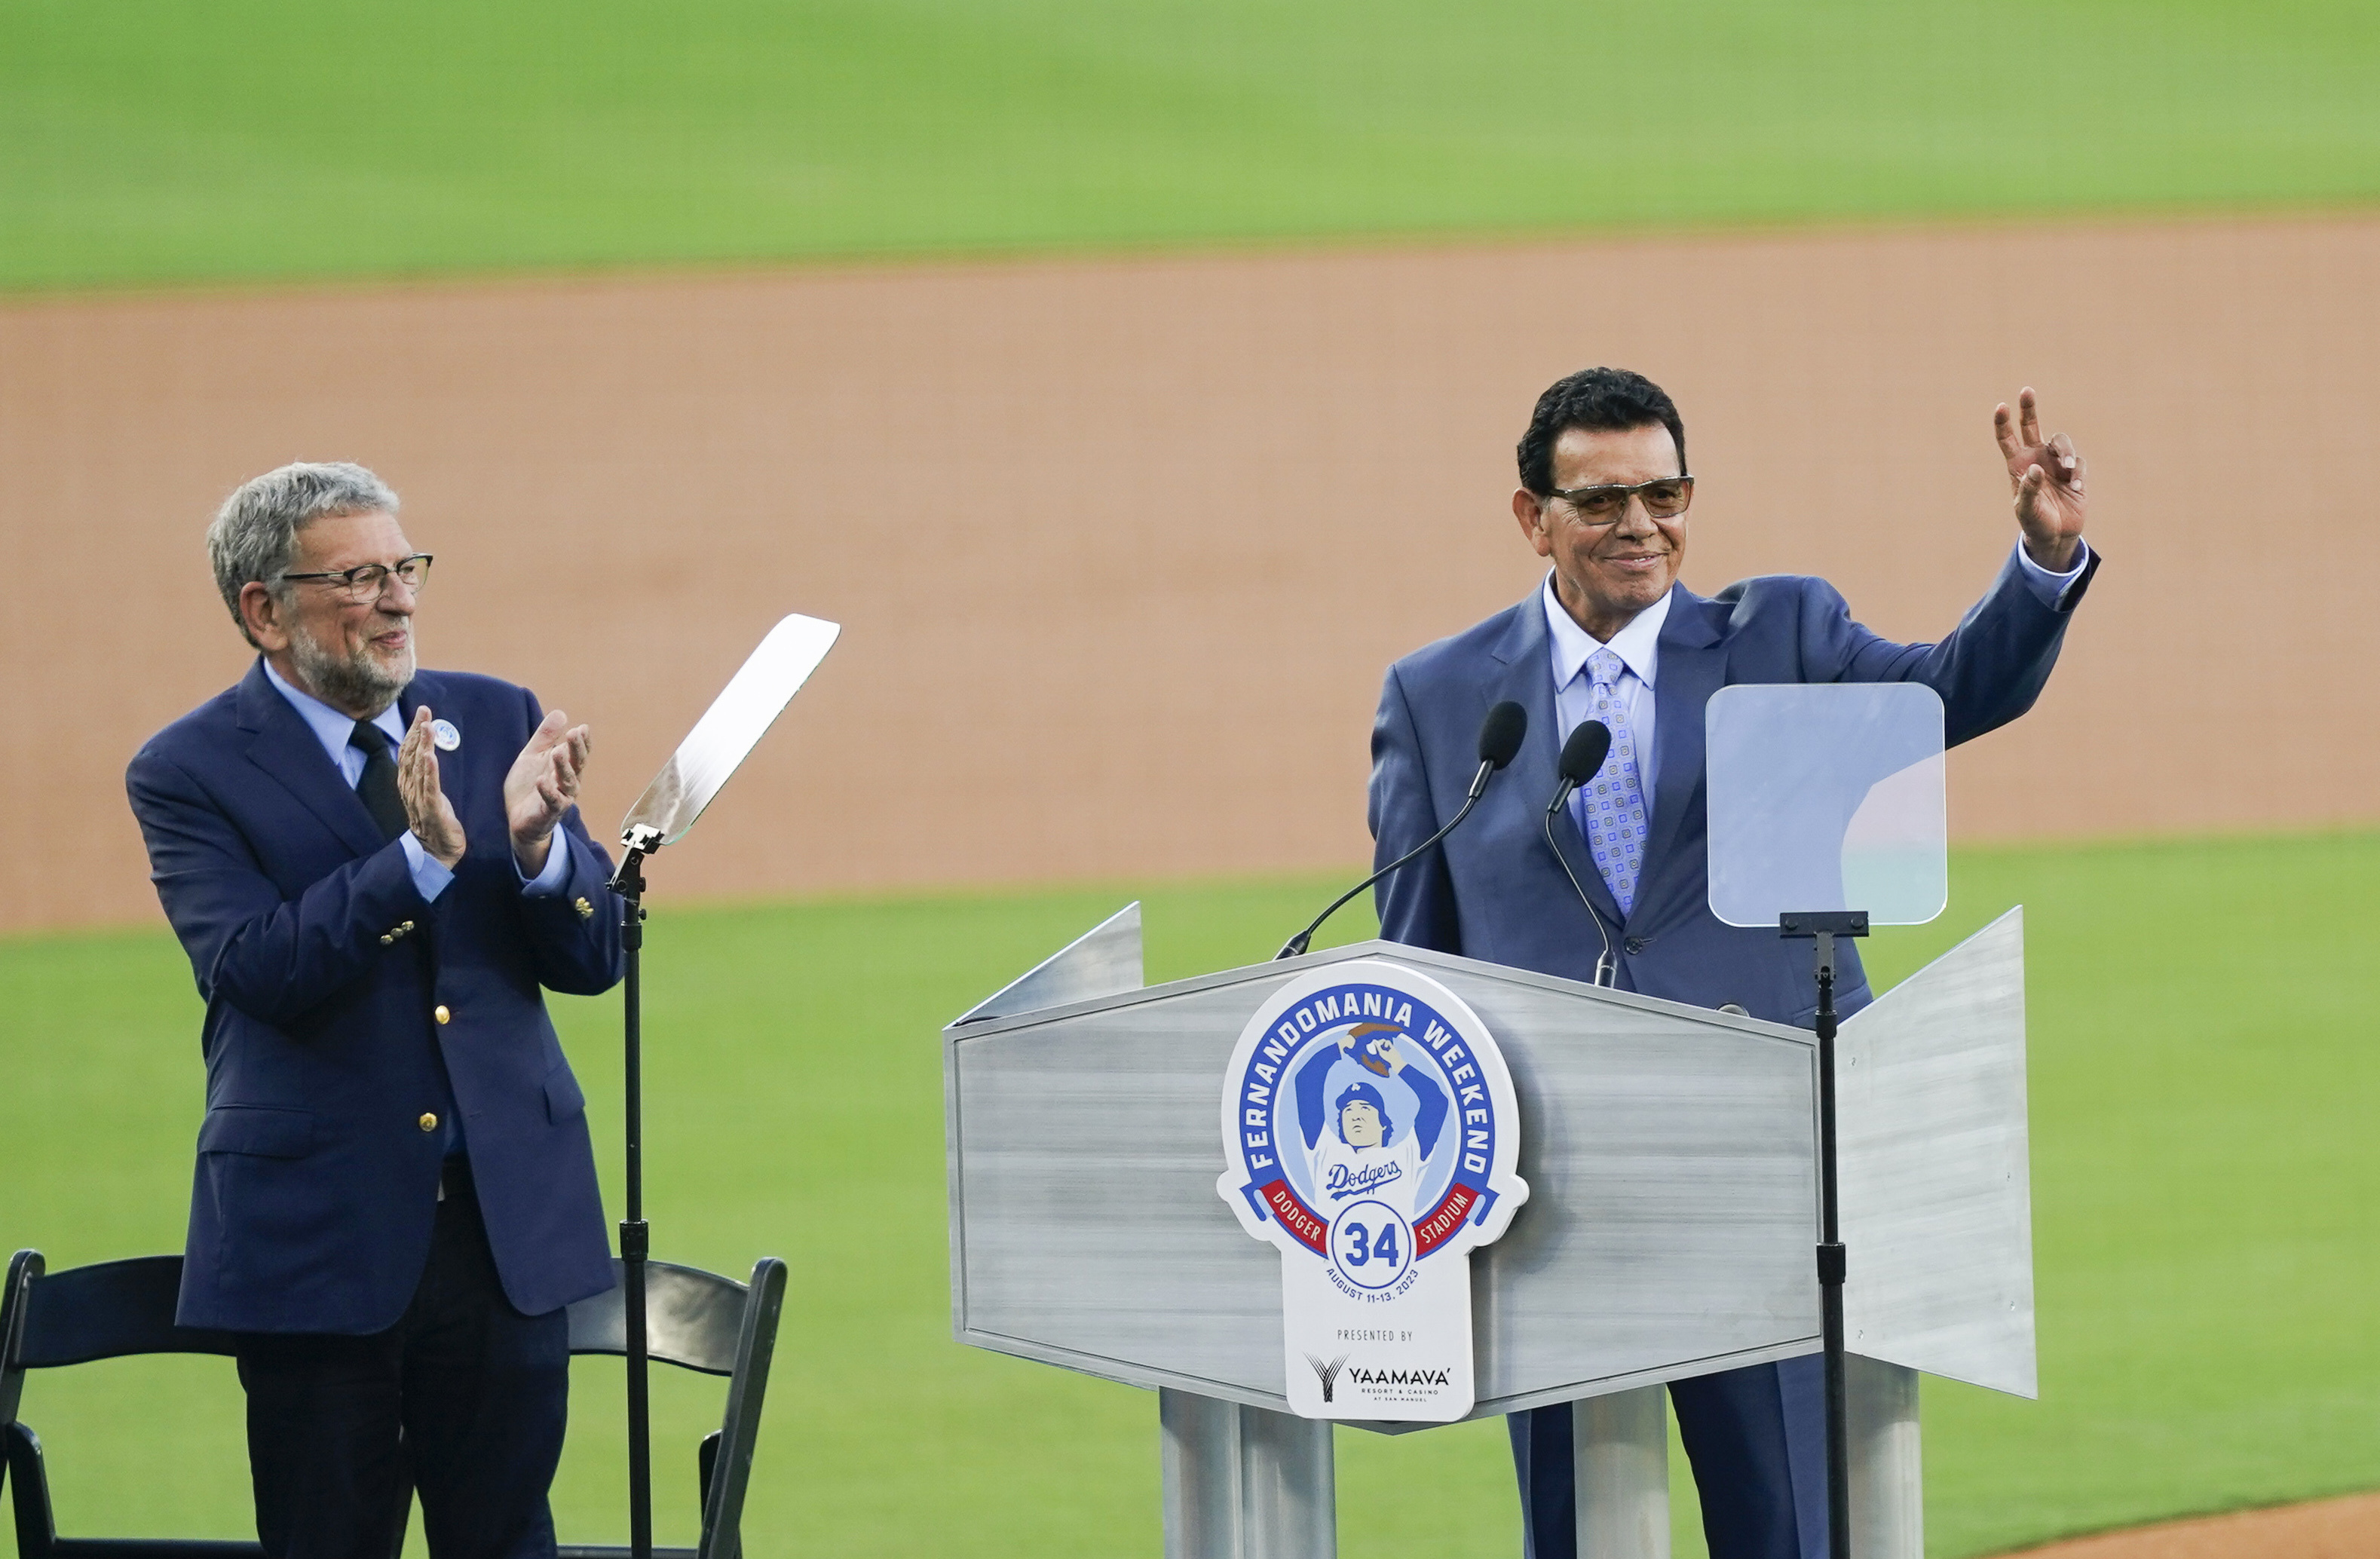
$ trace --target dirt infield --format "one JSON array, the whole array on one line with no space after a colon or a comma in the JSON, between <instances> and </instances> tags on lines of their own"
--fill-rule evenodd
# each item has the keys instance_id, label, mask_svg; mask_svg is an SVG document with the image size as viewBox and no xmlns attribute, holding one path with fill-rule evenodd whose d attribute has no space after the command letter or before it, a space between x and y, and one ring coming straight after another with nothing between
<instances>
[{"instance_id":1,"label":"dirt infield","mask_svg":"<svg viewBox=\"0 0 2380 1559\"><path fill-rule=\"evenodd\" d=\"M278 296L44 300L0 306L0 509L19 604L1 629L10 838L0 867L0 928L143 920L155 913L119 775L146 734L239 676L247 658L205 578L200 530L238 480L292 457L363 459L405 494L409 536L442 559L421 625L428 664L501 671L594 724L601 744L589 798L600 834L773 617L798 609L848 625L837 653L659 882L673 895L1292 869L1361 858L1368 720L1386 662L1521 597L1537 574L1506 512L1512 442L1544 384L1593 360L1642 367L1682 403L1700 487L1685 579L1705 591L1755 571L1827 574L1881 632L1935 638L1986 584L2013 536L1987 416L2028 380L2092 459L2104 571L2041 709L1953 761L1953 823L1965 838L2261 826L2375 816L2371 693L2380 555L2380 220L1782 237L439 286Z\"/></svg>"},{"instance_id":2,"label":"dirt infield","mask_svg":"<svg viewBox=\"0 0 2380 1559\"><path fill-rule=\"evenodd\" d=\"M2380 1553L2380 1493L2344 1498L2166 1524L2081 1539L2023 1551L2009 1559L2368 1559Z\"/></svg>"}]
</instances>

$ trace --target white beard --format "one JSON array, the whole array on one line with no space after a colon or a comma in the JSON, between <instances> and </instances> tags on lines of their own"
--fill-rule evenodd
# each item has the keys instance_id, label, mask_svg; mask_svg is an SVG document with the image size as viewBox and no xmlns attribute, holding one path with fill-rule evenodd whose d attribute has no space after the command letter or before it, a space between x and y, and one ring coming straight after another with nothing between
<instances>
[{"instance_id":1,"label":"white beard","mask_svg":"<svg viewBox=\"0 0 2380 1559\"><path fill-rule=\"evenodd\" d=\"M375 714L394 703L411 679L415 669L415 641L409 630L399 667L384 667L363 648L347 656L337 655L313 638L306 629L292 625L290 653L309 689L324 701L339 708L370 707Z\"/></svg>"}]
</instances>

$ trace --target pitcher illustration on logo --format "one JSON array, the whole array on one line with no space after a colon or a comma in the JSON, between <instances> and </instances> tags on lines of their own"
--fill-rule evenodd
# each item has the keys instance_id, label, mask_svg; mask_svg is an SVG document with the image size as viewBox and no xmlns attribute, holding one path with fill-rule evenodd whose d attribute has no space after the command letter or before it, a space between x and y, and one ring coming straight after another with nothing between
<instances>
[{"instance_id":1,"label":"pitcher illustration on logo","mask_svg":"<svg viewBox=\"0 0 2380 1559\"><path fill-rule=\"evenodd\" d=\"M1448 1094L1424 1068L1402 1062L1393 1039L1404 1030L1397 1024L1366 1020L1342 1032L1337 1049L1319 1045L1299 1066L1294 1083L1299 1124L1308 1152L1309 1172L1322 1211L1327 1213L1360 1196L1376 1196L1413 1218L1412 1195L1420 1183L1422 1164L1431 1157L1447 1117ZM1349 1081L1325 1113L1324 1101L1330 1076L1345 1058L1381 1077L1397 1076L1416 1100L1402 1130L1373 1081Z\"/></svg>"},{"instance_id":2,"label":"pitcher illustration on logo","mask_svg":"<svg viewBox=\"0 0 2380 1559\"><path fill-rule=\"evenodd\" d=\"M1467 1251L1500 1236L1528 1191L1514 1171L1520 1124L1508 1073L1487 1026L1446 987L1402 965L1363 958L1291 979L1249 1019L1226 1074L1221 1123L1229 1166L1217 1188L1249 1233L1281 1250L1288 1401L1306 1417L1448 1421L1467 1414L1474 1401Z\"/></svg>"}]
</instances>

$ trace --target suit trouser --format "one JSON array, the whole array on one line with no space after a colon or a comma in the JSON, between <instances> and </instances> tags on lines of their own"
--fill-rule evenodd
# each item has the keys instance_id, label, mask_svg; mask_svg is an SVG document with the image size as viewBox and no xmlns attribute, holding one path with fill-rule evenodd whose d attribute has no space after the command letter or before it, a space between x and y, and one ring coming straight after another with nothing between
<instances>
[{"instance_id":1,"label":"suit trouser","mask_svg":"<svg viewBox=\"0 0 2380 1559\"><path fill-rule=\"evenodd\" d=\"M410 1486L420 1493L425 1538L435 1559L551 1559L556 1549L547 1496L564 1440L568 1379L567 1311L528 1317L512 1309L503 1293L468 1175L449 1171L449 1193L439 1204L431 1255L412 1301L395 1327L370 1335L242 1334L235 1346L239 1376L247 1394L247 1423L259 1535L268 1559L388 1559Z\"/></svg>"},{"instance_id":2,"label":"suit trouser","mask_svg":"<svg viewBox=\"0 0 2380 1559\"><path fill-rule=\"evenodd\" d=\"M1711 1559L1823 1559L1828 1554L1823 1360L1813 1356L1675 1382L1669 1386L1682 1441L1693 1465ZM1576 1503L1571 1406L1562 1404L1507 1416L1522 1500L1525 1559L1576 1559Z\"/></svg>"}]
</instances>

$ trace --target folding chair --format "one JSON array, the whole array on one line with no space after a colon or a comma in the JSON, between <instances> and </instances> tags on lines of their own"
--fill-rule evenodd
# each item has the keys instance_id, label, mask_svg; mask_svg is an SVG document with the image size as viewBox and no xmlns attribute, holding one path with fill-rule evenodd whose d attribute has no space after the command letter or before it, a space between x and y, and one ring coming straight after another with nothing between
<instances>
[{"instance_id":1,"label":"folding chair","mask_svg":"<svg viewBox=\"0 0 2380 1559\"><path fill-rule=\"evenodd\" d=\"M654 1261L647 1263L648 1350L652 1359L731 1379L721 1428L703 1438L696 1452L703 1525L697 1548L654 1548L659 1559L740 1559L741 1517L786 1281L786 1264L774 1257L756 1261L748 1285L700 1270ZM625 1356L626 1349L624 1264L614 1260L615 1287L569 1307L570 1352ZM559 1559L626 1559L628 1547L563 1544Z\"/></svg>"},{"instance_id":2,"label":"folding chair","mask_svg":"<svg viewBox=\"0 0 2380 1559\"><path fill-rule=\"evenodd\" d=\"M178 1255L143 1258L80 1267L47 1276L41 1253L24 1248L12 1257L0 1299L0 1444L12 1493L19 1559L262 1559L261 1545L252 1541L149 1539L69 1539L56 1534L40 1440L18 1416L25 1371L141 1354L232 1354L230 1334L178 1327L173 1323L183 1261Z\"/></svg>"},{"instance_id":3,"label":"folding chair","mask_svg":"<svg viewBox=\"0 0 2380 1559\"><path fill-rule=\"evenodd\" d=\"M177 1255L101 1263L47 1275L41 1253L26 1248L13 1256L0 1297L0 1447L13 1500L19 1559L262 1559L257 1542L199 1540L61 1538L56 1532L39 1438L18 1416L26 1371L147 1353L232 1354L230 1334L178 1327L173 1321L183 1263ZM707 1272L662 1262L648 1262L650 1353L654 1359L730 1379L722 1424L697 1447L703 1528L698 1548L656 1548L661 1559L739 1559L742 1511L787 1276L783 1261L767 1257L755 1265L749 1285ZM616 1288L569 1308L570 1349L575 1354L625 1354L625 1295ZM563 1559L623 1559L626 1547L564 1545Z\"/></svg>"}]
</instances>

